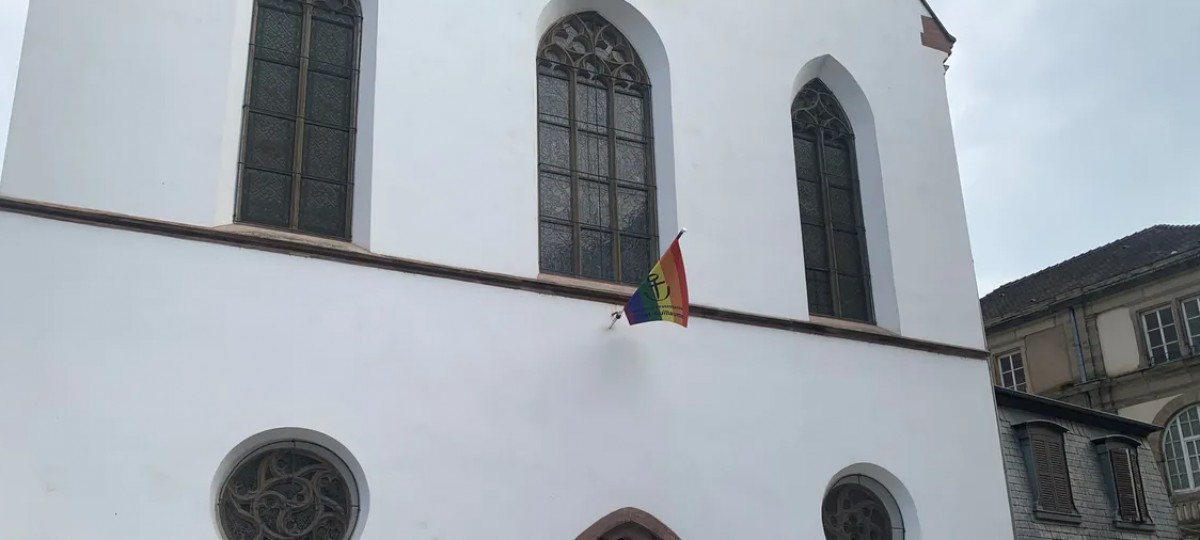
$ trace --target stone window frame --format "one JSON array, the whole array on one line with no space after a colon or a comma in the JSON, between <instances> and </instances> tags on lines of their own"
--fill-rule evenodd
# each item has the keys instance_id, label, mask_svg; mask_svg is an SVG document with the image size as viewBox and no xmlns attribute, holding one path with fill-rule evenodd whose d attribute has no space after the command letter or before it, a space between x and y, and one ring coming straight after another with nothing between
<instances>
[{"instance_id":1,"label":"stone window frame","mask_svg":"<svg viewBox=\"0 0 1200 540\"><path fill-rule=\"evenodd\" d=\"M998 385L1004 388L1024 392L1029 392L1030 384L1028 364L1026 354L1023 346L1020 346L1008 349L994 355L994 363L996 375L996 381ZM1021 363L1020 371L1023 378L1023 388L1018 388L1015 382L1017 370L1012 368L1012 363L1011 358L1015 355L1019 355ZM1013 373L1014 386L1009 386L1004 383L1004 377L1005 373ZM1001 362L1003 358L1010 358L1010 369L1006 372L1002 367Z\"/></svg>"},{"instance_id":2,"label":"stone window frame","mask_svg":"<svg viewBox=\"0 0 1200 540\"><path fill-rule=\"evenodd\" d=\"M1066 435L1069 429L1057 423L1046 420L1030 420L1013 426L1023 458L1030 487L1030 493L1034 503L1033 512L1035 519L1077 525L1082 522L1074 497L1069 464L1066 457ZM1043 484L1047 479L1051 480L1045 488L1056 499L1047 501L1043 496ZM1037 455L1037 442L1045 449L1042 455ZM1057 445L1059 452L1055 454L1053 445ZM1065 500L1060 498L1065 491ZM1061 469L1055 466L1061 463ZM1065 485L1058 484L1061 480Z\"/></svg>"},{"instance_id":3,"label":"stone window frame","mask_svg":"<svg viewBox=\"0 0 1200 540\"><path fill-rule=\"evenodd\" d=\"M1091 440L1095 449L1111 510L1113 514L1113 522L1115 527L1144 531L1153 531L1155 527L1146 498L1144 475L1141 465L1140 452L1142 441L1123 435L1108 435ZM1127 459L1125 473L1129 474L1127 490L1133 501L1122 501L1122 488L1117 483L1119 466L1111 458L1116 455L1122 455Z\"/></svg>"},{"instance_id":4,"label":"stone window frame","mask_svg":"<svg viewBox=\"0 0 1200 540\"><path fill-rule=\"evenodd\" d=\"M1191 339L1192 329L1188 327L1184 305L1189 302L1200 300L1200 287L1189 285L1185 287L1175 287L1170 292L1153 295L1142 301L1128 302L1121 305L1129 310L1130 321L1135 331L1139 335L1136 345L1140 356L1139 365L1145 368L1189 358L1200 357L1200 333L1196 334L1196 340ZM1174 357L1165 362L1153 360L1150 353L1143 315L1150 312L1162 310L1167 307L1171 308L1172 317L1174 318L1177 335L1177 342L1173 350ZM1200 332L1200 321L1194 323L1195 332Z\"/></svg>"},{"instance_id":5,"label":"stone window frame","mask_svg":"<svg viewBox=\"0 0 1200 540\"><path fill-rule=\"evenodd\" d=\"M1151 366L1168 363L1182 358L1182 351L1181 346L1183 342L1180 332L1179 319L1174 300L1165 302L1158 302L1135 311L1136 323L1140 337L1139 342L1139 348L1143 353L1146 366ZM1146 317L1151 314L1155 315L1159 326L1153 330L1160 333L1163 345L1158 346L1166 349L1165 357L1155 356L1154 351L1156 347L1151 344L1151 330L1146 323ZM1173 327L1175 334L1175 340L1169 344L1166 339L1166 334L1162 330L1168 326ZM1171 318L1170 325L1162 324L1163 318L1161 314L1167 312Z\"/></svg>"},{"instance_id":6,"label":"stone window frame","mask_svg":"<svg viewBox=\"0 0 1200 540\"><path fill-rule=\"evenodd\" d=\"M1200 355L1200 293L1195 293L1182 297L1178 302L1181 319L1183 319L1183 328L1187 336L1188 342L1191 348L1190 355ZM1194 306L1192 315L1188 314L1187 303L1193 303Z\"/></svg>"}]
</instances>

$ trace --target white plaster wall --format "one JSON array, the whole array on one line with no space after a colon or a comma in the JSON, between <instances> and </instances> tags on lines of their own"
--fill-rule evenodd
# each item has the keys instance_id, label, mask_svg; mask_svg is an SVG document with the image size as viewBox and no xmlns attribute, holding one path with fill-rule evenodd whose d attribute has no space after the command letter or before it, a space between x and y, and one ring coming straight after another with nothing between
<instances>
[{"instance_id":1,"label":"white plaster wall","mask_svg":"<svg viewBox=\"0 0 1200 540\"><path fill-rule=\"evenodd\" d=\"M876 145L860 145L861 160L878 173L868 224L880 325L912 337L982 348L983 337L945 91L941 53L920 45L922 7L917 0L771 0L747 6L714 0L609 0L509 0L489 2L449 0L438 2L369 2L363 82L373 83L373 103L362 109L358 175L354 240L376 252L524 276L538 274L534 55L539 34L557 13L593 7L621 25L651 67L663 236L680 226L689 227L687 255L694 302L737 310L804 319L807 313L788 111L798 74L810 61L827 55L845 69L865 100L875 125L854 128L872 134ZM130 0L119 9L85 0L33 0L17 92L12 137L0 194L200 224L226 224L231 212L251 1Z\"/></svg>"},{"instance_id":2,"label":"white plaster wall","mask_svg":"<svg viewBox=\"0 0 1200 540\"><path fill-rule=\"evenodd\" d=\"M1137 342L1139 336L1133 325L1131 311L1127 308L1118 308L1101 313L1097 317L1097 325L1106 373L1110 378L1137 370L1140 364L1140 355Z\"/></svg>"},{"instance_id":3,"label":"white plaster wall","mask_svg":"<svg viewBox=\"0 0 1200 540\"><path fill-rule=\"evenodd\" d=\"M231 76L245 84L246 38L235 41L232 34L242 6L232 1L121 0L119 4L73 0L31 0L29 10L0 194L197 224L213 224L219 180L235 172L239 105L230 106L234 97L240 102L241 90L232 85ZM240 73L231 65L239 61L242 67Z\"/></svg>"},{"instance_id":4,"label":"white plaster wall","mask_svg":"<svg viewBox=\"0 0 1200 540\"><path fill-rule=\"evenodd\" d=\"M1118 410L1118 414L1125 417L1144 422L1153 424L1156 416L1169 401L1179 396L1177 395L1170 396L1141 403L1123 408Z\"/></svg>"},{"instance_id":5,"label":"white plaster wall","mask_svg":"<svg viewBox=\"0 0 1200 540\"><path fill-rule=\"evenodd\" d=\"M302 258L0 213L0 299L0 428L0 475L7 487L0 492L0 538L45 538L217 540L211 514L213 476L232 448L262 430L289 426L317 430L346 446L367 476L370 510L361 539L572 539L595 520L620 506L635 506L655 514L684 538L822 538L819 510L824 491L838 471L878 467L893 475L915 524L908 540L1012 539L986 362L698 319L687 329L661 323L607 330L607 305Z\"/></svg>"}]
</instances>

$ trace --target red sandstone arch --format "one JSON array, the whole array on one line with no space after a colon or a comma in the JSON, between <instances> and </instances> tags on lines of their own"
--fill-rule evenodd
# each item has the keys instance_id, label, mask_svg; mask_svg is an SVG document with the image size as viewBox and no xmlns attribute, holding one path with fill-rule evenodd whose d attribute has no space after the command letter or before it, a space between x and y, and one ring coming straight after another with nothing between
<instances>
[{"instance_id":1,"label":"red sandstone arch","mask_svg":"<svg viewBox=\"0 0 1200 540\"><path fill-rule=\"evenodd\" d=\"M667 526L649 513L636 508L626 507L615 511L600 519L578 536L576 540L618 540L625 538L636 540L680 540L678 536Z\"/></svg>"}]
</instances>

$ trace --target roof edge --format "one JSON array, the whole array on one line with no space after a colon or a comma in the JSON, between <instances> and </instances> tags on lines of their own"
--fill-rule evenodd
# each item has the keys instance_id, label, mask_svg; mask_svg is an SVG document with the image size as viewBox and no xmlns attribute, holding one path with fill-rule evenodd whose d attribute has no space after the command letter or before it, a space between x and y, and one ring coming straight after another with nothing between
<instances>
[{"instance_id":1,"label":"roof edge","mask_svg":"<svg viewBox=\"0 0 1200 540\"><path fill-rule=\"evenodd\" d=\"M1143 422L1057 400L1013 390L993 385L997 407L1016 409L1057 418L1067 419L1115 431L1121 434L1144 438L1153 433L1162 430L1161 426Z\"/></svg>"},{"instance_id":2,"label":"roof edge","mask_svg":"<svg viewBox=\"0 0 1200 540\"><path fill-rule=\"evenodd\" d=\"M956 43L957 38L951 34L944 24L932 8L927 0L920 0L922 4L929 13L931 17L940 30L945 36L948 41L952 44Z\"/></svg>"},{"instance_id":3,"label":"roof edge","mask_svg":"<svg viewBox=\"0 0 1200 540\"><path fill-rule=\"evenodd\" d=\"M1084 287L1077 288L1021 310L1012 312L1003 316L983 321L986 329L992 329L1039 314L1053 311L1078 299L1098 294L1121 291L1123 286L1130 285L1145 277L1176 269L1182 265L1200 260L1200 248L1195 248L1138 268L1116 277L1100 281Z\"/></svg>"}]
</instances>

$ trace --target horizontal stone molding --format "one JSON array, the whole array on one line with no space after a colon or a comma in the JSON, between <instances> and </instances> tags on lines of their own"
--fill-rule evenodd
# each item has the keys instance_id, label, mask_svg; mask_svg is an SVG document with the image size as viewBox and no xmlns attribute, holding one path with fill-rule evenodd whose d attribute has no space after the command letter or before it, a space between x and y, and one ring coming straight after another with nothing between
<instances>
[{"instance_id":1,"label":"horizontal stone molding","mask_svg":"<svg viewBox=\"0 0 1200 540\"><path fill-rule=\"evenodd\" d=\"M629 295L598 285L590 286L563 280L541 279L468 269L371 253L350 243L298 237L292 234L267 232L251 233L244 227L204 227L0 196L0 211L81 224L307 257L368 267L564 297L619 306L624 305ZM863 342L968 359L985 360L990 357L988 351L843 326L754 314L708 306L692 304L690 316L711 320Z\"/></svg>"}]
</instances>

